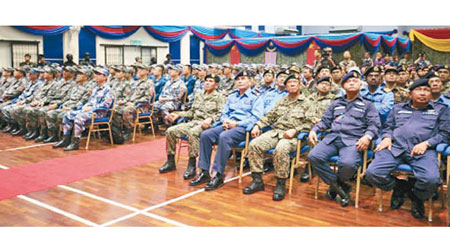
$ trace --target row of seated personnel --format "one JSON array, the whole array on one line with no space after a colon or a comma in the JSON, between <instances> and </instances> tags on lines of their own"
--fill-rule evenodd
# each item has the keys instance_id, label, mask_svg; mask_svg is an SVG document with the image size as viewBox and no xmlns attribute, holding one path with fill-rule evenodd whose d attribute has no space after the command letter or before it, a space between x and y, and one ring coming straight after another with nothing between
<instances>
[{"instance_id":1,"label":"row of seated personnel","mask_svg":"<svg viewBox=\"0 0 450 250\"><path fill-rule=\"evenodd\" d=\"M437 144L448 141L450 121L448 105L431 101L430 79L422 78L414 82L409 88L409 101L395 104L385 123L381 126L380 117L373 101L360 96L361 82L359 74L351 71L342 78L341 85L347 94L337 98L328 105L323 112L314 110L318 105L301 93L302 86L298 77L294 74L288 75L284 81L285 89L288 94L280 99L268 113L264 114L264 104L250 87L250 72L242 71L235 78L236 90L229 95L220 113L222 103L215 90L218 82L213 76L209 76L205 84L205 92L195 99L192 110L168 115L169 119L173 121L181 117L191 118L190 122L178 124L167 129L166 146L168 159L160 169L160 173L166 173L176 169L174 156L176 139L187 136L189 145L189 162L184 175L184 179L193 179L188 184L195 186L206 183L204 187L206 191L214 190L224 185L224 170L232 149L246 139L246 134L248 130L253 138L248 147L248 155L252 176L252 183L242 190L245 195L265 190L262 178L264 153L270 149L275 149L273 160L277 182L273 195L273 200L282 200L285 195L285 184L289 171L290 153L296 149L296 135L302 131L309 131L309 143L314 146L307 157L313 169L324 182L329 185L327 196L333 198L339 197L340 206L347 206L350 200L348 181L355 173L360 163L362 151L369 149L370 142L378 137L382 138L381 142L375 149L375 156L365 174L364 180L368 183L384 190L394 190L392 199L402 199L407 192L412 201L411 213L416 218L424 218L424 202L434 194L441 182L435 149ZM406 188L407 184L391 177L391 173L401 162L412 166L416 180L413 186ZM339 155L337 173L333 172L328 163L330 156ZM212 167L216 175L211 179L210 172L211 156L214 144L218 147ZM317 136L317 131L331 131L319 142ZM320 91L320 81L316 102L327 93ZM261 134L261 129L271 125L271 130Z\"/></svg>"}]
</instances>

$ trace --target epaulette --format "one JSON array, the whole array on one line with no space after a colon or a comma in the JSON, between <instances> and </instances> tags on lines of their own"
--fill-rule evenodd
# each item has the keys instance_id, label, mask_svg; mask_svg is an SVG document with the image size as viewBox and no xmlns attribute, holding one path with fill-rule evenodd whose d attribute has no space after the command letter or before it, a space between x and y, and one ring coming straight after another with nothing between
<instances>
[{"instance_id":1,"label":"epaulette","mask_svg":"<svg viewBox=\"0 0 450 250\"><path fill-rule=\"evenodd\" d=\"M258 96L263 92L261 90L254 88L256 89L254 89L250 92L256 96Z\"/></svg>"},{"instance_id":2,"label":"epaulette","mask_svg":"<svg viewBox=\"0 0 450 250\"><path fill-rule=\"evenodd\" d=\"M372 100L366 97L362 96L362 99L367 100L365 101L374 102Z\"/></svg>"}]
</instances>

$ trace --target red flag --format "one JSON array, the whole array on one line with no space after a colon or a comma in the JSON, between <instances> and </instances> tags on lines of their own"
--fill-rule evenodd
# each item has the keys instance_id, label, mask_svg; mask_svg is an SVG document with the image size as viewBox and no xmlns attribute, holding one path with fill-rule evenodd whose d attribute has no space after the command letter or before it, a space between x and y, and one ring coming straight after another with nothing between
<instances>
[{"instance_id":1,"label":"red flag","mask_svg":"<svg viewBox=\"0 0 450 250\"><path fill-rule=\"evenodd\" d=\"M307 50L307 58L306 63L309 65L313 65L314 63L315 58L314 55L314 51L319 48L321 47L317 45L314 40L310 43L310 44Z\"/></svg>"},{"instance_id":2,"label":"red flag","mask_svg":"<svg viewBox=\"0 0 450 250\"><path fill-rule=\"evenodd\" d=\"M230 51L230 64L239 64L240 62L240 53L237 47L235 46L237 45L233 45L233 46Z\"/></svg>"}]
</instances>

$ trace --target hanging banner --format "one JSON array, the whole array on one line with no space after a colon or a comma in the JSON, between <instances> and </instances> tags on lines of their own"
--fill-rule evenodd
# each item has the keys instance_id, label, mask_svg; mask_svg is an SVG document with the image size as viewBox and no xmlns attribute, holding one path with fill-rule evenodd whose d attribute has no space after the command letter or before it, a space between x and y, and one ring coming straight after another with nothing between
<instances>
[{"instance_id":1,"label":"hanging banner","mask_svg":"<svg viewBox=\"0 0 450 250\"><path fill-rule=\"evenodd\" d=\"M236 46L237 45L233 45L230 51L230 64L239 64L240 62L240 53Z\"/></svg>"},{"instance_id":2,"label":"hanging banner","mask_svg":"<svg viewBox=\"0 0 450 250\"><path fill-rule=\"evenodd\" d=\"M36 35L49 36L59 35L64 33L68 30L69 30L71 26L11 26L13 27L24 32Z\"/></svg>"},{"instance_id":3,"label":"hanging banner","mask_svg":"<svg viewBox=\"0 0 450 250\"><path fill-rule=\"evenodd\" d=\"M415 39L416 38L421 42L428 47L437 51L444 52L450 52L450 29L441 29L438 34L438 32L432 32L430 31L426 32L422 30L416 30L412 29L409 34L409 37L412 43ZM424 34L428 34L430 36L428 36ZM437 37L435 38L432 37Z\"/></svg>"}]
</instances>

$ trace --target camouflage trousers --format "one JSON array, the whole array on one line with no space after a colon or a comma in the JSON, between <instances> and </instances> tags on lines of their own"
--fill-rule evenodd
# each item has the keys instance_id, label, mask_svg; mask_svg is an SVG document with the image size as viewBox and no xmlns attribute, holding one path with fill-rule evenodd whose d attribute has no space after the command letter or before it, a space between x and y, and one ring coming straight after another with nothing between
<instances>
[{"instance_id":1,"label":"camouflage trousers","mask_svg":"<svg viewBox=\"0 0 450 250\"><path fill-rule=\"evenodd\" d=\"M177 139L188 135L188 145L189 143L188 153L189 157L197 157L199 153L200 134L201 134L203 130L201 127L202 121L190 121L190 122L178 124L167 129L166 136L166 151L168 155L175 155Z\"/></svg>"},{"instance_id":2,"label":"camouflage trousers","mask_svg":"<svg viewBox=\"0 0 450 250\"><path fill-rule=\"evenodd\" d=\"M93 111L91 111L85 112L81 110L76 110L78 111L73 111L67 112L64 116L63 121L64 135L69 135L73 127L74 131L74 137L79 138L81 137L81 133L85 130L85 123L86 121L91 119L92 117ZM103 113L95 113L95 118L101 118L105 116L105 114Z\"/></svg>"},{"instance_id":3,"label":"camouflage trousers","mask_svg":"<svg viewBox=\"0 0 450 250\"><path fill-rule=\"evenodd\" d=\"M279 178L289 178L290 162L290 158L288 154L296 150L297 142L297 138L289 139L279 138L278 133L285 133L281 131L272 130L267 132L252 140L249 145L249 150L248 157L250 166L252 172L263 173L264 155L269 149L275 148L274 155L274 162L275 176Z\"/></svg>"},{"instance_id":4,"label":"camouflage trousers","mask_svg":"<svg viewBox=\"0 0 450 250\"><path fill-rule=\"evenodd\" d=\"M133 103L127 103L127 104L120 106L116 106L115 111L113 118L113 125L119 128L127 127L129 129L133 127L134 126L135 116L137 114L136 105ZM144 106L146 107L138 108L139 112L147 112L148 110L148 106Z\"/></svg>"},{"instance_id":5,"label":"camouflage trousers","mask_svg":"<svg viewBox=\"0 0 450 250\"><path fill-rule=\"evenodd\" d=\"M154 105L154 117L156 118L161 117L166 125L170 124L170 123L167 118L166 118L170 111L178 110L177 109L178 107L175 102L168 101L166 102L161 102L157 101Z\"/></svg>"},{"instance_id":6,"label":"camouflage trousers","mask_svg":"<svg viewBox=\"0 0 450 250\"><path fill-rule=\"evenodd\" d=\"M12 120L16 121L19 125L24 126L26 125L25 112L25 108L29 107L29 105L28 104L20 105L15 104L14 106L11 106L10 114L11 120Z\"/></svg>"},{"instance_id":7,"label":"camouflage trousers","mask_svg":"<svg viewBox=\"0 0 450 250\"><path fill-rule=\"evenodd\" d=\"M46 113L48 110L48 106L38 107L34 107L28 106L24 108L23 112L25 113L25 117L26 123L29 127L35 127L39 125L41 130L41 132L47 127L45 121Z\"/></svg>"},{"instance_id":8,"label":"camouflage trousers","mask_svg":"<svg viewBox=\"0 0 450 250\"><path fill-rule=\"evenodd\" d=\"M10 117L10 113L11 107L15 105L12 101L8 101L4 103L1 103L0 106L0 119L7 121L11 119Z\"/></svg>"},{"instance_id":9,"label":"camouflage trousers","mask_svg":"<svg viewBox=\"0 0 450 250\"><path fill-rule=\"evenodd\" d=\"M58 130L59 127L62 123L64 117L66 113L71 112L69 111L64 111L61 109L54 109L56 110L51 110L46 113L46 117L45 118L48 129L53 130Z\"/></svg>"}]
</instances>

